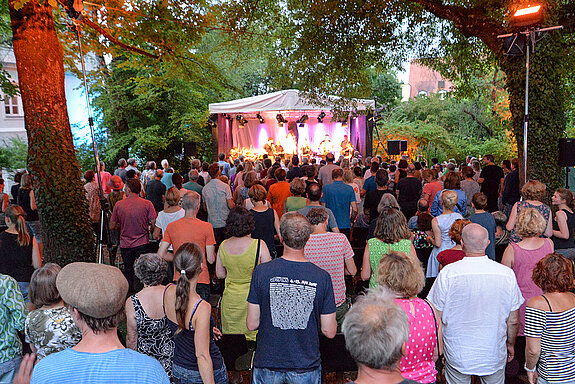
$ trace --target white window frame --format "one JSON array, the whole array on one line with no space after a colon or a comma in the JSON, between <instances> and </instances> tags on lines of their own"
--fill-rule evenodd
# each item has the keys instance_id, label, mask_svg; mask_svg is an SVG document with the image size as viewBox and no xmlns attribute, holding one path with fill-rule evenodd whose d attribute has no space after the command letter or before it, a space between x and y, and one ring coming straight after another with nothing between
<instances>
[{"instance_id":1,"label":"white window frame","mask_svg":"<svg viewBox=\"0 0 575 384\"><path fill-rule=\"evenodd\" d=\"M20 95L9 96L3 93L2 97L3 109L3 113L6 118L20 118L24 116L23 109L22 101ZM17 108L18 113L12 113L14 106L18 107ZM11 102L8 106L5 98L9 98ZM6 107L10 107L10 111L7 114ZM17 103L14 105L11 101L15 101Z\"/></svg>"}]
</instances>

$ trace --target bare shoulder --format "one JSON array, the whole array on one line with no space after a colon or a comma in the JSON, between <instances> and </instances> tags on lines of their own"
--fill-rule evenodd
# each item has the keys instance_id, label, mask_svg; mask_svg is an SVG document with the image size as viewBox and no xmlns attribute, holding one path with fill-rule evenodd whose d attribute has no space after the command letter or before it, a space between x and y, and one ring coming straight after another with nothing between
<instances>
[{"instance_id":1,"label":"bare shoulder","mask_svg":"<svg viewBox=\"0 0 575 384\"><path fill-rule=\"evenodd\" d=\"M544 296L535 296L527 301L527 306L533 308L538 309L543 311L547 311L549 308L549 306L543 297Z\"/></svg>"}]
</instances>

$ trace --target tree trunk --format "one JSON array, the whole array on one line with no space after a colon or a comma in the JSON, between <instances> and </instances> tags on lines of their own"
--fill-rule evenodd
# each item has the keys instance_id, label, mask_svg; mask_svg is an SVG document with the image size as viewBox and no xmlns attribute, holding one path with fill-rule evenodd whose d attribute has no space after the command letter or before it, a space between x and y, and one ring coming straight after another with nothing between
<instances>
[{"instance_id":1,"label":"tree trunk","mask_svg":"<svg viewBox=\"0 0 575 384\"><path fill-rule=\"evenodd\" d=\"M63 52L55 30L51 7L45 1L32 0L16 11L13 0L9 2L14 52L17 64L19 86L24 109L29 148L28 153L28 167L33 177L44 242L44 257L46 262L55 262L62 265L75 261L95 261L94 248L94 238L88 213L88 207L84 189L81 183L81 172L75 153L66 104L64 83Z\"/></svg>"},{"instance_id":2,"label":"tree trunk","mask_svg":"<svg viewBox=\"0 0 575 384\"><path fill-rule=\"evenodd\" d=\"M529 115L527 139L528 152L527 179L535 179L546 183L549 197L554 189L564 186L565 182L561 170L558 166L558 143L560 138L564 136L566 122L562 84L562 55L559 34L555 32L549 34L536 45L534 54L531 50L530 61L529 92ZM509 94L513 130L517 140L521 179L523 184L523 152L525 104L526 56L521 57L507 57L502 60L502 66L507 76L507 87Z\"/></svg>"}]
</instances>

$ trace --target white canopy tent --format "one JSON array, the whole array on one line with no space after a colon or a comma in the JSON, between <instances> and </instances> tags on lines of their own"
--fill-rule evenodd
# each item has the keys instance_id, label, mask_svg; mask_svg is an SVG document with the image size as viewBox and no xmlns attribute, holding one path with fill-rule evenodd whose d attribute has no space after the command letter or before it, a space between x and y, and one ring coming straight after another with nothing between
<instances>
[{"instance_id":1,"label":"white canopy tent","mask_svg":"<svg viewBox=\"0 0 575 384\"><path fill-rule=\"evenodd\" d=\"M263 146L271 136L277 142L283 143L287 135L287 126L276 121L276 115L280 114L288 121L295 121L304 115L308 115L308 121L298 125L298 139L300 143L304 140L308 141L312 148L317 147L326 134L330 135L334 148L337 148L344 135L348 135L349 139L356 148L364 156L371 153L371 134L367 135L368 121L365 115L376 108L374 100L356 99L344 102L340 97L330 96L320 100L311 100L296 90L285 90L277 92L219 103L209 104L209 113L217 115L217 123L213 131L213 137L218 140L217 152L229 153L232 148L249 148L254 151L263 153ZM332 120L332 111L336 109L362 113L358 116L349 118L347 122ZM247 124L242 124L235 118L240 116L247 120ZM326 114L322 121L316 119L320 113ZM264 118L263 123L257 118L256 114ZM334 154L338 155L337 149Z\"/></svg>"}]
</instances>

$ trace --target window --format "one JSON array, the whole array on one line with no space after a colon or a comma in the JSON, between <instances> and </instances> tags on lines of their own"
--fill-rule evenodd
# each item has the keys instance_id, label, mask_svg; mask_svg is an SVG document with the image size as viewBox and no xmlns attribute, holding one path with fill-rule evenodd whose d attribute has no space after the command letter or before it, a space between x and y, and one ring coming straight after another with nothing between
<instances>
[{"instance_id":1,"label":"window","mask_svg":"<svg viewBox=\"0 0 575 384\"><path fill-rule=\"evenodd\" d=\"M10 96L6 95L5 97L4 95L4 102L5 116L9 117L10 116L22 116L22 109L20 103L20 98L17 96Z\"/></svg>"},{"instance_id":2,"label":"window","mask_svg":"<svg viewBox=\"0 0 575 384\"><path fill-rule=\"evenodd\" d=\"M438 80L438 88L440 89L445 88L445 82L444 80L440 80L439 82Z\"/></svg>"}]
</instances>

